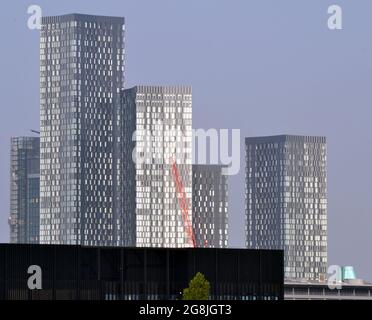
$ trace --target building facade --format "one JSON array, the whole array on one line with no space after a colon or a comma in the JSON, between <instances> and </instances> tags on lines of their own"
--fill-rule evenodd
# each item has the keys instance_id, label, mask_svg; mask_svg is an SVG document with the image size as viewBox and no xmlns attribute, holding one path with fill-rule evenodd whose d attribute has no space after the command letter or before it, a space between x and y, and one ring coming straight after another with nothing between
<instances>
[{"instance_id":1,"label":"building facade","mask_svg":"<svg viewBox=\"0 0 372 320\"><path fill-rule=\"evenodd\" d=\"M327 181L326 158L326 138L321 137L281 135L282 136L245 138L246 158L246 244L248 248L273 249L284 249L285 277L289 279L307 279L312 280L325 278L327 270Z\"/></svg>"},{"instance_id":2,"label":"building facade","mask_svg":"<svg viewBox=\"0 0 372 320\"><path fill-rule=\"evenodd\" d=\"M39 137L15 137L11 139L10 179L10 215L9 219L10 233L10 243L39 243L39 217L40 213L39 206L39 182L40 154L40 141Z\"/></svg>"},{"instance_id":3,"label":"building facade","mask_svg":"<svg viewBox=\"0 0 372 320\"><path fill-rule=\"evenodd\" d=\"M223 165L192 165L192 182L193 226L197 247L220 248L228 248L228 176L222 174Z\"/></svg>"},{"instance_id":4,"label":"building facade","mask_svg":"<svg viewBox=\"0 0 372 320\"><path fill-rule=\"evenodd\" d=\"M124 212L123 223L123 234L125 245L144 247L187 247L193 244L187 232L187 225L192 225L192 102L192 94L191 87L185 86L137 86L130 89L124 90L121 98L123 123L122 134L123 175L126 179L122 186L122 195ZM175 173L181 179L176 180ZM182 185L175 183L179 180Z\"/></svg>"},{"instance_id":5,"label":"building facade","mask_svg":"<svg viewBox=\"0 0 372 320\"><path fill-rule=\"evenodd\" d=\"M119 131L120 123L119 114L120 91L123 86L124 62L124 18L85 15L79 14L66 15L42 18L40 42L40 192L40 243L48 244L121 245L121 210L117 191L120 186Z\"/></svg>"},{"instance_id":6,"label":"building facade","mask_svg":"<svg viewBox=\"0 0 372 320\"><path fill-rule=\"evenodd\" d=\"M67 245L20 245L0 244L0 300L158 300L179 299L183 290L197 272L202 272L210 284L210 298L220 300L283 300L283 251L235 249L194 249L156 248L90 247ZM27 273L29 266L39 266L42 272L42 289L30 290L28 286L28 280L31 275ZM228 265L229 272L225 272Z\"/></svg>"}]
</instances>

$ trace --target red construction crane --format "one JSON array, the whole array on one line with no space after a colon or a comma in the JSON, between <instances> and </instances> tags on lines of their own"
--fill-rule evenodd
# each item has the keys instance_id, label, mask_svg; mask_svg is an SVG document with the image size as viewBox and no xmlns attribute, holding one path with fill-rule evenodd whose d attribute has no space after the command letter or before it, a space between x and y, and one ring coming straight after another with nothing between
<instances>
[{"instance_id":1,"label":"red construction crane","mask_svg":"<svg viewBox=\"0 0 372 320\"><path fill-rule=\"evenodd\" d=\"M179 205L182 212L182 216L185 229L187 235L189 240L190 245L195 248L196 246L196 242L195 237L191 223L189 215L189 209L185 190L183 184L176 162L174 161L172 165L172 172L173 178L176 188Z\"/></svg>"}]
</instances>

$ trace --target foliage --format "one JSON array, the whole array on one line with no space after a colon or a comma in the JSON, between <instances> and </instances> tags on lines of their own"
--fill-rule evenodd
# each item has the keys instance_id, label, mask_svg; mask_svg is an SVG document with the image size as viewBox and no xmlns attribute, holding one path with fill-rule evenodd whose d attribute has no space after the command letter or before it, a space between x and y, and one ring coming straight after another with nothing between
<instances>
[{"instance_id":1,"label":"foliage","mask_svg":"<svg viewBox=\"0 0 372 320\"><path fill-rule=\"evenodd\" d=\"M198 272L195 276L189 283L189 287L184 289L182 299L185 300L209 300L210 285L209 281L206 279L202 273Z\"/></svg>"}]
</instances>

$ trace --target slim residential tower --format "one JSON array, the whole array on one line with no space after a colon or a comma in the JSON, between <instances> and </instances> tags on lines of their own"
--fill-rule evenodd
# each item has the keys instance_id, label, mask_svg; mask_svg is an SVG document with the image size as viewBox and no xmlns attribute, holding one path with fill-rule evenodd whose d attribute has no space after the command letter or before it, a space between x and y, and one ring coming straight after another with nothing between
<instances>
[{"instance_id":1,"label":"slim residential tower","mask_svg":"<svg viewBox=\"0 0 372 320\"><path fill-rule=\"evenodd\" d=\"M249 138L245 139L246 155L246 244L248 248L271 249L284 249L285 275L286 279L303 279L314 280L324 278L327 272L327 180L326 157L326 138L322 137L282 135L278 136Z\"/></svg>"},{"instance_id":2,"label":"slim residential tower","mask_svg":"<svg viewBox=\"0 0 372 320\"><path fill-rule=\"evenodd\" d=\"M39 180L40 158L40 141L39 137L15 137L11 139L10 188L10 215L9 219L10 233L10 243L39 243Z\"/></svg>"},{"instance_id":3,"label":"slim residential tower","mask_svg":"<svg viewBox=\"0 0 372 320\"><path fill-rule=\"evenodd\" d=\"M41 159L40 170L40 243L47 244L121 245L121 219L117 190L120 185L120 161L118 157L119 98L123 83L124 61L124 18L73 14L59 16L43 17L40 41L40 152Z\"/></svg>"}]
</instances>

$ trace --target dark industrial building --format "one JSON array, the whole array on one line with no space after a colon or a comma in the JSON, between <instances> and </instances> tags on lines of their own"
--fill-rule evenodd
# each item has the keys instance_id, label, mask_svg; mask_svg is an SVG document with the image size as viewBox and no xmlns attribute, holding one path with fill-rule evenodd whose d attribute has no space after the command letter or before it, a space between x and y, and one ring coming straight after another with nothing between
<instances>
[{"instance_id":1,"label":"dark industrial building","mask_svg":"<svg viewBox=\"0 0 372 320\"><path fill-rule=\"evenodd\" d=\"M197 248L177 249L101 247L93 247L58 245L16 244L0 244L0 300L38 300L43 299L62 300L100 300L179 299L182 291L197 272L202 272L211 284L210 299L269 300L280 300L284 298L283 280L283 252L278 250L222 249L211 249ZM28 272L30 266L40 266L42 288L30 290L28 283L33 274Z\"/></svg>"}]
</instances>

